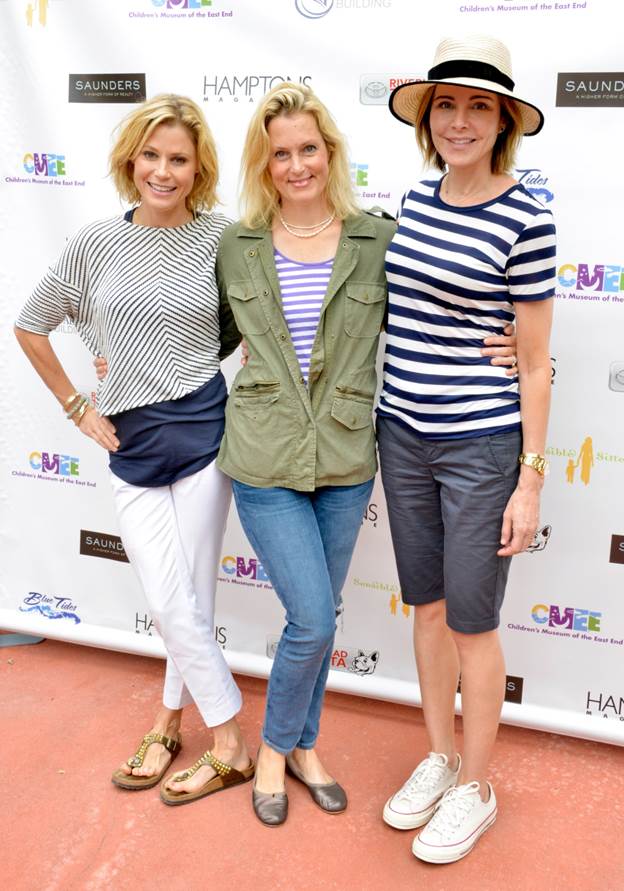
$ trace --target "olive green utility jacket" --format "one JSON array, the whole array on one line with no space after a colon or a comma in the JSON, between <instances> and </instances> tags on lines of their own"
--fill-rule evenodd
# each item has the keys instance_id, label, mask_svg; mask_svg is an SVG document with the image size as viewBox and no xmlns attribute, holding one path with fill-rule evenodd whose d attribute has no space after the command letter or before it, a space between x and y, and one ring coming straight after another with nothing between
<instances>
[{"instance_id":1,"label":"olive green utility jacket","mask_svg":"<svg viewBox=\"0 0 624 891\"><path fill-rule=\"evenodd\" d=\"M321 486L358 484L373 477L377 468L372 410L377 380L375 365L378 341L385 313L387 290L384 266L385 252L395 230L395 222L364 213L345 219L321 313L310 361L309 383L306 387L284 317L270 229L249 229L236 222L222 234L217 260L217 276L221 292L224 347L238 336L227 316L227 298L236 326L249 345L249 362L236 375L226 407L226 426L217 465L231 478L258 487L280 486L307 492Z\"/></svg>"}]
</instances>

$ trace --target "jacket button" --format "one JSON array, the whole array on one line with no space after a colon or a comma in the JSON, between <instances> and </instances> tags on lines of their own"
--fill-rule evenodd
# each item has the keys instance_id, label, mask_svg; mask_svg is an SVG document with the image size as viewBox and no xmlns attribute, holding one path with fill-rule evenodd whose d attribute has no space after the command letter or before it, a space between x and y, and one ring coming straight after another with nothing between
<instances>
[{"instance_id":1,"label":"jacket button","mask_svg":"<svg viewBox=\"0 0 624 891\"><path fill-rule=\"evenodd\" d=\"M302 377L300 377L300 383L305 384L305 379L302 375Z\"/></svg>"},{"instance_id":2,"label":"jacket button","mask_svg":"<svg viewBox=\"0 0 624 891\"><path fill-rule=\"evenodd\" d=\"M248 256L250 257L254 257L256 252L255 250L250 250Z\"/></svg>"},{"instance_id":3,"label":"jacket button","mask_svg":"<svg viewBox=\"0 0 624 891\"><path fill-rule=\"evenodd\" d=\"M263 293L265 297L269 295L269 293L268 289L264 289Z\"/></svg>"},{"instance_id":4,"label":"jacket button","mask_svg":"<svg viewBox=\"0 0 624 891\"><path fill-rule=\"evenodd\" d=\"M282 333L280 336L280 338L283 342L286 338L286 335Z\"/></svg>"}]
</instances>

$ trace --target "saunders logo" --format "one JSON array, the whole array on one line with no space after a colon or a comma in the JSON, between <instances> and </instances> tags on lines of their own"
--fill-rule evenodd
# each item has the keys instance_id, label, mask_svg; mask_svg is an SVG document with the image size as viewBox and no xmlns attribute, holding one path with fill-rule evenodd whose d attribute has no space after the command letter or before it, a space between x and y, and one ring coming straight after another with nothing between
<instances>
[{"instance_id":1,"label":"saunders logo","mask_svg":"<svg viewBox=\"0 0 624 891\"><path fill-rule=\"evenodd\" d=\"M584 73L558 73L557 83L556 105L560 107L615 107L624 108L624 73L594 72Z\"/></svg>"},{"instance_id":2,"label":"saunders logo","mask_svg":"<svg viewBox=\"0 0 624 891\"><path fill-rule=\"evenodd\" d=\"M80 555L99 557L125 563L129 563L121 538L115 535L96 532L88 530L80 530Z\"/></svg>"},{"instance_id":3,"label":"saunders logo","mask_svg":"<svg viewBox=\"0 0 624 891\"><path fill-rule=\"evenodd\" d=\"M68 102L73 103L132 103L145 101L146 91L145 74L69 74L69 91Z\"/></svg>"}]
</instances>

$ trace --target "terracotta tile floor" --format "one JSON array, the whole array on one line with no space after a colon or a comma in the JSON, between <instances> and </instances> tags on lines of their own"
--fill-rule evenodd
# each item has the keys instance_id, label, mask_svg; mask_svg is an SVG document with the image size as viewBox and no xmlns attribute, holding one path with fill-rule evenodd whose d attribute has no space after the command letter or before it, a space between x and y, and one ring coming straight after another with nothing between
<instances>
[{"instance_id":1,"label":"terracotta tile floor","mask_svg":"<svg viewBox=\"0 0 624 891\"><path fill-rule=\"evenodd\" d=\"M163 666L160 661L49 641L36 645L0 649L0 746L3 790L0 806L0 888L4 891L243 891L299 891L393 889L512 891L596 889L610 891L624 890L624 752L622 748L502 726L491 770L499 803L499 819L467 859L441 868L421 863L410 854L411 834L393 831L379 819L385 798L401 783L427 750L422 715L419 709L328 693L320 748L328 765L349 791L350 807L342 816L324 816L299 784L289 783L291 810L287 824L277 829L264 828L252 815L249 785L177 809L167 808L159 802L157 790L125 793L109 783L109 775L149 727L159 696ZM261 680L240 677L245 703L241 721L253 748L258 743L265 685ZM191 709L184 726L185 749L178 764L190 765L209 744L196 712Z\"/></svg>"}]
</instances>

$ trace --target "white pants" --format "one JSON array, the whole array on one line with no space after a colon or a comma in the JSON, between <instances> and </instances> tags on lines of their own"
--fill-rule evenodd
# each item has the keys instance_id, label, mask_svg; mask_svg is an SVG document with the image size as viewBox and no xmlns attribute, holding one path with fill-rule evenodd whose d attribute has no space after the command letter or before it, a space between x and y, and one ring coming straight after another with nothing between
<instances>
[{"instance_id":1,"label":"white pants","mask_svg":"<svg viewBox=\"0 0 624 891\"><path fill-rule=\"evenodd\" d=\"M194 701L206 725L212 727L230 720L241 708L242 698L214 635L214 610L217 570L231 497L231 481L217 467L214 461L206 468L169 486L147 488L130 485L111 473L113 495L124 547L143 588L154 624L163 639L167 654L163 702L167 708L178 709Z\"/></svg>"}]
</instances>

